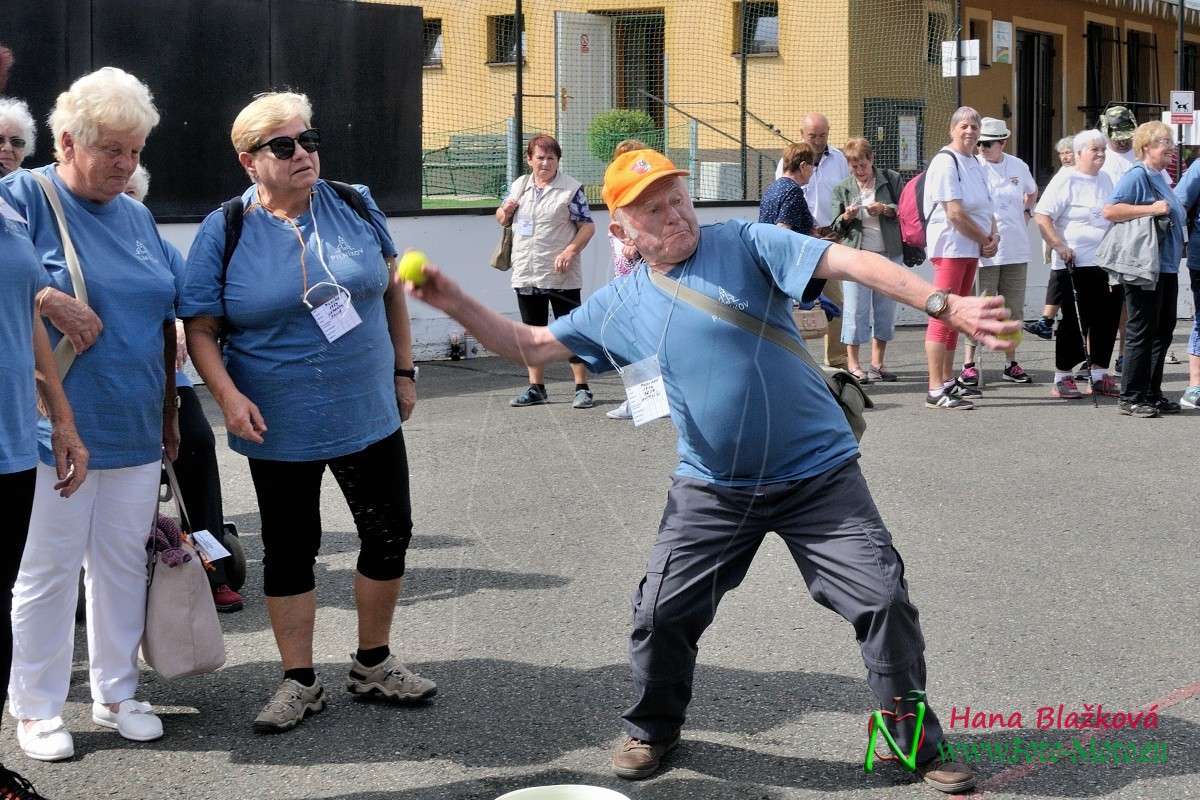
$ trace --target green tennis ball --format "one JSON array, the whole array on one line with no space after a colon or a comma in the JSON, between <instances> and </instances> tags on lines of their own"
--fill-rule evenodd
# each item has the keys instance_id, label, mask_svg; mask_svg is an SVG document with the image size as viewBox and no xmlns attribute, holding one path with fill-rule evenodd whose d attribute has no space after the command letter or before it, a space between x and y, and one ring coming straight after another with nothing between
<instances>
[{"instance_id":1,"label":"green tennis ball","mask_svg":"<svg viewBox=\"0 0 1200 800\"><path fill-rule=\"evenodd\" d=\"M398 271L400 277L416 286L420 286L424 281L425 277L423 268L427 261L426 255L420 251L413 250L405 253L400 259Z\"/></svg>"}]
</instances>

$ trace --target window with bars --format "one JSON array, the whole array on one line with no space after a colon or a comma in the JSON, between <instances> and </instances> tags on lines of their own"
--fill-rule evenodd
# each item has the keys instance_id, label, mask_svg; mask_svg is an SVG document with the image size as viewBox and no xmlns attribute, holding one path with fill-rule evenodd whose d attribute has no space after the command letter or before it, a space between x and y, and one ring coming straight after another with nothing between
<instances>
[{"instance_id":1,"label":"window with bars","mask_svg":"<svg viewBox=\"0 0 1200 800\"><path fill-rule=\"evenodd\" d=\"M1156 59L1157 61L1156 33L1131 29L1127 31L1126 56L1126 101L1155 103L1159 101L1158 93Z\"/></svg>"},{"instance_id":2,"label":"window with bars","mask_svg":"<svg viewBox=\"0 0 1200 800\"><path fill-rule=\"evenodd\" d=\"M740 31L741 40L735 39L733 46L735 55L740 55L743 47L746 54L779 54L779 4L775 2L739 2L734 5L734 31Z\"/></svg>"},{"instance_id":3,"label":"window with bars","mask_svg":"<svg viewBox=\"0 0 1200 800\"><path fill-rule=\"evenodd\" d=\"M1183 61L1182 90L1197 91L1200 87L1200 44L1193 42L1184 42Z\"/></svg>"},{"instance_id":4,"label":"window with bars","mask_svg":"<svg viewBox=\"0 0 1200 800\"><path fill-rule=\"evenodd\" d=\"M423 67L441 67L443 62L443 44L442 19L426 19L423 23L423 40L424 44Z\"/></svg>"},{"instance_id":5,"label":"window with bars","mask_svg":"<svg viewBox=\"0 0 1200 800\"><path fill-rule=\"evenodd\" d=\"M1120 65L1121 61L1120 44L1115 27L1089 21L1086 31L1087 68L1086 77L1086 91L1088 114L1088 126L1093 125L1104 107L1113 101L1126 99L1122 88Z\"/></svg>"},{"instance_id":6,"label":"window with bars","mask_svg":"<svg viewBox=\"0 0 1200 800\"><path fill-rule=\"evenodd\" d=\"M487 17L487 31L489 47L487 62L494 64L515 64L517 57L517 19L515 15L496 15ZM526 55L526 35L522 24L521 39L521 54L523 60Z\"/></svg>"}]
</instances>

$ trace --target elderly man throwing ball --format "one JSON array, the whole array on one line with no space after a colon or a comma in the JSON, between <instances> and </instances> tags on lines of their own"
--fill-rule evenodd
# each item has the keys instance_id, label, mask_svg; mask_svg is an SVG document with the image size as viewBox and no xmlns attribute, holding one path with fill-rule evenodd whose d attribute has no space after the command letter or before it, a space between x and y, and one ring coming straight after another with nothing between
<instances>
[{"instance_id":1,"label":"elderly man throwing ball","mask_svg":"<svg viewBox=\"0 0 1200 800\"><path fill-rule=\"evenodd\" d=\"M680 170L654 150L639 150L618 157L607 170L603 195L614 216L609 231L641 252L645 265L599 290L578 309L544 329L514 323L485 308L431 266L412 295L454 316L491 350L519 362L542 365L577 353L594 372L618 369L643 398L661 395L678 432L679 463L647 570L633 598L633 628L630 647L636 699L623 715L627 735L612 754L613 772L630 780L649 777L679 740L691 691L698 639L713 619L720 597L741 582L766 532L775 531L786 541L815 599L852 623L867 669L868 681L882 708L925 686L924 645L916 609L909 599L901 561L857 465L858 449L851 429L821 376L791 352L687 303L676 290L681 285L730 303L799 340L790 312L792 298L813 299L825 280L852 280L925 311L995 349L1003 344L996 335L1016 330L999 298L962 297L942 292L887 259L765 225L732 221L700 228ZM941 762L936 753L943 734L934 713L928 712L916 762L923 779L946 793L972 787L975 775L961 765ZM897 743L907 751L914 731L910 720L896 726ZM640 403L643 418L654 415L653 403Z\"/></svg>"}]
</instances>

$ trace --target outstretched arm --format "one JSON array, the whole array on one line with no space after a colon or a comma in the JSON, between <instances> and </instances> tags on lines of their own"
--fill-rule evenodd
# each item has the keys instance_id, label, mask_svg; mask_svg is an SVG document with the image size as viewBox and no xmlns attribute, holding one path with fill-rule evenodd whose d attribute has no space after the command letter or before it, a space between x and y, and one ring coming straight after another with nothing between
<instances>
[{"instance_id":1,"label":"outstretched arm","mask_svg":"<svg viewBox=\"0 0 1200 800\"><path fill-rule=\"evenodd\" d=\"M534 327L508 320L464 293L459 285L441 273L436 267L427 264L424 268L424 280L419 287L409 284L409 292L417 299L443 311L460 323L487 349L515 362L530 366L537 366L568 359L573 354L556 339L547 327Z\"/></svg>"},{"instance_id":2,"label":"outstretched arm","mask_svg":"<svg viewBox=\"0 0 1200 800\"><path fill-rule=\"evenodd\" d=\"M924 310L925 301L937 288L912 272L879 255L835 244L829 247L822 257L814 274L816 278L851 280L917 309ZM968 297L950 294L948 309L940 317L941 321L981 342L986 347L996 350L1011 346L1010 342L998 338L999 334L1013 333L1020 328L1019 321L1007 320L1008 313L1002 296Z\"/></svg>"}]
</instances>

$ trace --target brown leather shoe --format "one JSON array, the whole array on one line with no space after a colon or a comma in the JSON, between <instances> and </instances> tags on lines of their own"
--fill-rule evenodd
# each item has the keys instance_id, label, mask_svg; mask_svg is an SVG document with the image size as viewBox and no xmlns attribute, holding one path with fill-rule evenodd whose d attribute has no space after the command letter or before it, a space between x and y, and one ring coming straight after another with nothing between
<instances>
[{"instance_id":1,"label":"brown leather shoe","mask_svg":"<svg viewBox=\"0 0 1200 800\"><path fill-rule=\"evenodd\" d=\"M650 777L660 768L662 757L679 743L680 736L677 732L671 739L658 742L646 742L627 736L617 745L612 757L612 769L617 776L631 780L640 780Z\"/></svg>"},{"instance_id":2,"label":"brown leather shoe","mask_svg":"<svg viewBox=\"0 0 1200 800\"><path fill-rule=\"evenodd\" d=\"M917 771L924 781L940 791L946 793L956 793L972 789L976 783L976 777L974 772L960 761L945 761L940 757L936 757L924 765L918 766Z\"/></svg>"}]
</instances>

